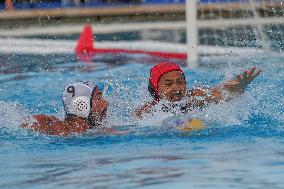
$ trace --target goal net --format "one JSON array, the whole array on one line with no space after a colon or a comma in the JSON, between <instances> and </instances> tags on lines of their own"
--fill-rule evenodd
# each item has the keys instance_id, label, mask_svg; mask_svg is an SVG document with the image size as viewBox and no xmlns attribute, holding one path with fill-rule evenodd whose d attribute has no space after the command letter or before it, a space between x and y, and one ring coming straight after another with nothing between
<instances>
[{"instance_id":1,"label":"goal net","mask_svg":"<svg viewBox=\"0 0 284 189\"><path fill-rule=\"evenodd\" d=\"M242 49L246 48L255 49L259 49L267 51L279 52L284 51L284 0L196 0L197 10L197 19L196 23L197 27L197 39L198 37L197 46L205 46L224 47L234 49ZM190 25L190 20L186 22Z\"/></svg>"}]
</instances>

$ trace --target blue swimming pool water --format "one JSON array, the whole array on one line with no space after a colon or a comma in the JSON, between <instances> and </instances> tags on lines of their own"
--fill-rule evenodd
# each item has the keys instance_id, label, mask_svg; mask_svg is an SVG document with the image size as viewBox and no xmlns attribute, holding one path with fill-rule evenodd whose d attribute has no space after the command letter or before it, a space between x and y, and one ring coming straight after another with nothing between
<instances>
[{"instance_id":1,"label":"blue swimming pool water","mask_svg":"<svg viewBox=\"0 0 284 189\"><path fill-rule=\"evenodd\" d=\"M202 66L195 70L185 69L188 88L200 85L214 86L254 64L264 71L248 88L244 95L227 103L209 107L202 111L192 111L189 116L201 118L209 126L205 130L192 133L183 133L168 126L175 117L170 114L158 113L154 116L139 121L132 117L133 108L150 98L146 92L148 72L152 64L159 61L143 57L120 56L117 60L107 56L96 57L91 63L78 62L73 56L54 55L50 56L20 55L0 55L1 71L0 84L0 188L35 188L39 189L58 188L194 188L214 188L218 189L227 188L268 188L279 189L284 187L284 129L283 98L284 76L284 55L268 55L243 59L230 58L201 59ZM108 125L113 125L120 129L131 130L130 134L118 136L105 135L97 135L93 132L78 136L60 137L42 135L19 127L21 122L28 116L38 113L43 113L63 118L62 104L60 97L64 85L75 80L88 80L102 84L106 82L110 84L110 90L106 97L110 103Z\"/></svg>"}]
</instances>

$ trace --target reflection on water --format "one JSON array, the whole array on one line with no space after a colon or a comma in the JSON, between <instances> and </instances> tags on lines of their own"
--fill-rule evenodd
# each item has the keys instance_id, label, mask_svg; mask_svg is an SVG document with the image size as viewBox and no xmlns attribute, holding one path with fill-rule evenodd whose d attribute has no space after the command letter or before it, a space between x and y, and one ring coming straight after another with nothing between
<instances>
[{"instance_id":1,"label":"reflection on water","mask_svg":"<svg viewBox=\"0 0 284 189\"><path fill-rule=\"evenodd\" d=\"M89 188L142 188L146 187L169 188L175 187L180 188L186 188L190 187L199 188L262 188L264 187L280 189L284 184L282 180L284 164L279 153L284 151L283 146L276 140L265 139L249 141L242 142L235 140L214 141L208 142L188 139L168 138L159 143L157 138L148 140L128 141L102 145L93 145L91 141L88 142L92 148L86 146L82 148L74 143L72 146L66 147L65 142L61 143L62 148L55 148L51 150L47 148L40 150L41 154L36 152L39 147L44 148L50 146L50 144L38 145L40 143L34 143L34 148L29 150L22 151L22 157L14 156L12 151L7 151L6 156L1 155L0 159L9 157L15 163L9 163L1 166L7 168L5 174L0 172L2 180L1 188L16 188L20 187L27 188L35 187L44 188L76 188L80 187ZM267 148L258 148L263 145L267 146ZM25 144L17 143L18 147ZM81 153L76 153L77 149Z\"/></svg>"},{"instance_id":2,"label":"reflection on water","mask_svg":"<svg viewBox=\"0 0 284 189\"><path fill-rule=\"evenodd\" d=\"M75 186L83 183L86 186L95 186L106 187L110 184L114 186L118 184L117 186L126 184L130 186L141 186L152 185L162 183L171 182L182 176L184 174L177 168L171 168L166 166L162 167L143 167L135 166L137 163L145 161L152 162L154 165L158 162L163 162L166 164L170 161L175 161L178 157L165 157L161 156L155 157L148 156L146 157L132 157L117 159L113 158L95 159L87 159L83 158L83 160L79 158L72 159L72 161L63 159L54 159L52 163L48 160L42 159L33 159L33 162L22 167L23 169L34 170L40 170L45 169L45 173L41 175L34 173L28 175L30 179L18 184L22 184L27 186L31 185L57 183L54 185ZM118 165L125 167L128 170L121 170L114 168ZM106 173L103 169L109 170Z\"/></svg>"}]
</instances>

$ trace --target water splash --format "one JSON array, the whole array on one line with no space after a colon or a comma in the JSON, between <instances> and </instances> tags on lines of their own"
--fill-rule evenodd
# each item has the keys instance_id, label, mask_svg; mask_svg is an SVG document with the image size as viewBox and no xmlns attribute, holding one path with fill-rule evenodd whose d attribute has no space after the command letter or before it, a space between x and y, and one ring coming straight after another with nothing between
<instances>
[{"instance_id":1,"label":"water splash","mask_svg":"<svg viewBox=\"0 0 284 189\"><path fill-rule=\"evenodd\" d=\"M21 126L21 124L26 123L24 122L28 121L29 114L25 108L23 106L16 102L6 102L0 101L0 127L7 127L13 129L15 129Z\"/></svg>"}]
</instances>

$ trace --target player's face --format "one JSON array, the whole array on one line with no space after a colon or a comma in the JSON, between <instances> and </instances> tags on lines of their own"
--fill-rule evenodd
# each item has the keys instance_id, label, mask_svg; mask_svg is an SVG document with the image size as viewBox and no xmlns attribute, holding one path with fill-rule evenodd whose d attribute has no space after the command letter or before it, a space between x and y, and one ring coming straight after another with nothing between
<instances>
[{"instance_id":1,"label":"player's face","mask_svg":"<svg viewBox=\"0 0 284 189\"><path fill-rule=\"evenodd\" d=\"M178 71L173 71L163 75L160 79L158 85L158 94L161 99L166 99L173 102L179 101L185 96L186 90L186 84L185 79L183 73L182 73Z\"/></svg>"}]
</instances>

